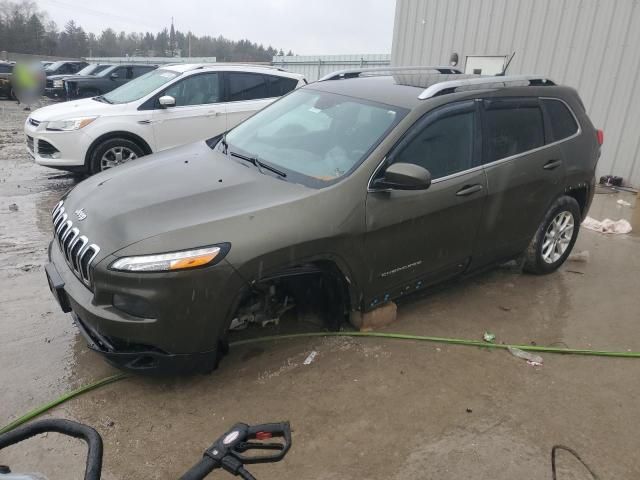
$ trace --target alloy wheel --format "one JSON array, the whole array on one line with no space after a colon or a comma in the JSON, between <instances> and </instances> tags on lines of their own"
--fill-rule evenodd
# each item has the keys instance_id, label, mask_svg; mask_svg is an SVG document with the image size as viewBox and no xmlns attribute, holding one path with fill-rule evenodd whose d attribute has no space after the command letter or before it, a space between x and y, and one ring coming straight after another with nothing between
<instances>
[{"instance_id":1,"label":"alloy wheel","mask_svg":"<svg viewBox=\"0 0 640 480\"><path fill-rule=\"evenodd\" d=\"M574 228L574 218L571 212L567 211L563 211L556 215L547 228L542 246L541 252L543 260L547 263L552 264L559 260L565 253L572 239Z\"/></svg>"},{"instance_id":2,"label":"alloy wheel","mask_svg":"<svg viewBox=\"0 0 640 480\"><path fill-rule=\"evenodd\" d=\"M117 146L107 150L103 155L100 161L100 170L102 171L119 165L138 158L137 154L132 150L127 147L121 146Z\"/></svg>"}]
</instances>

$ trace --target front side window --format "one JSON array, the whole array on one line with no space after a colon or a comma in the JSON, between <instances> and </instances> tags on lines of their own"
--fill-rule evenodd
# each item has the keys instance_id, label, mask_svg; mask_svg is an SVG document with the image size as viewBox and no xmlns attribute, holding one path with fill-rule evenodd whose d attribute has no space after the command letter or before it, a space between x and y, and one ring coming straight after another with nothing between
<instances>
[{"instance_id":1,"label":"front side window","mask_svg":"<svg viewBox=\"0 0 640 480\"><path fill-rule=\"evenodd\" d=\"M110 103L126 103L138 100L153 92L165 84L173 80L181 74L174 71L162 69L154 70L115 89L103 96L104 100Z\"/></svg>"},{"instance_id":2,"label":"front side window","mask_svg":"<svg viewBox=\"0 0 640 480\"><path fill-rule=\"evenodd\" d=\"M162 95L173 96L176 102L174 106L190 106L217 103L221 101L219 73L206 73L202 74L193 75L169 87Z\"/></svg>"},{"instance_id":3,"label":"front side window","mask_svg":"<svg viewBox=\"0 0 640 480\"><path fill-rule=\"evenodd\" d=\"M488 163L532 150L545 145L543 117L541 109L536 98L522 100L497 100L485 101L485 109L484 113L485 125L484 143L485 147L484 162Z\"/></svg>"},{"instance_id":4,"label":"front side window","mask_svg":"<svg viewBox=\"0 0 640 480\"><path fill-rule=\"evenodd\" d=\"M111 73L115 73L118 75L118 79L124 80L133 78L133 68L131 67L120 67L115 70Z\"/></svg>"},{"instance_id":5,"label":"front side window","mask_svg":"<svg viewBox=\"0 0 640 480\"><path fill-rule=\"evenodd\" d=\"M450 114L436 120L429 124L407 142L406 146L400 146L401 150L393 156L393 163L409 163L418 165L426 169L431 173L432 179L436 179L469 169L473 167L473 162L475 118L475 112L471 111Z\"/></svg>"},{"instance_id":6,"label":"front side window","mask_svg":"<svg viewBox=\"0 0 640 480\"><path fill-rule=\"evenodd\" d=\"M282 96L286 94L295 89L298 83L298 80L290 78L274 76L272 75L264 75L267 82L268 97L277 97Z\"/></svg>"},{"instance_id":7,"label":"front side window","mask_svg":"<svg viewBox=\"0 0 640 480\"><path fill-rule=\"evenodd\" d=\"M406 114L406 110L399 108L326 92L302 89L294 92L261 111L231 131L226 137L229 151L255 157L287 173L287 179L315 187L325 186L349 174Z\"/></svg>"},{"instance_id":8,"label":"front side window","mask_svg":"<svg viewBox=\"0 0 640 480\"><path fill-rule=\"evenodd\" d=\"M267 90L267 85L263 76L259 74L239 72L227 72L228 84L228 102L260 99L269 97Z\"/></svg>"},{"instance_id":9,"label":"front side window","mask_svg":"<svg viewBox=\"0 0 640 480\"><path fill-rule=\"evenodd\" d=\"M553 141L558 141L569 137L575 134L578 130L578 126L574 117L567 107L562 101L555 99L543 99L542 103L548 115L550 121L553 138Z\"/></svg>"},{"instance_id":10,"label":"front side window","mask_svg":"<svg viewBox=\"0 0 640 480\"><path fill-rule=\"evenodd\" d=\"M149 67L135 66L137 67L133 67L133 78L136 78L154 69L153 67Z\"/></svg>"}]
</instances>

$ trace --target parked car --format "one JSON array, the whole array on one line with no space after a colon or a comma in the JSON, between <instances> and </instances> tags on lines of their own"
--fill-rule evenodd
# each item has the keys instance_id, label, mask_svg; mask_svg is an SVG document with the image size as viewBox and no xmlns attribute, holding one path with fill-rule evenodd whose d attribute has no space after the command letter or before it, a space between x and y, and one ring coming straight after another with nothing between
<instances>
[{"instance_id":1,"label":"parked car","mask_svg":"<svg viewBox=\"0 0 640 480\"><path fill-rule=\"evenodd\" d=\"M92 97L105 94L157 68L157 65L119 64L110 66L95 75L76 76L63 80L63 86L67 99L78 99Z\"/></svg>"},{"instance_id":2,"label":"parked car","mask_svg":"<svg viewBox=\"0 0 640 480\"><path fill-rule=\"evenodd\" d=\"M0 62L0 96L2 96L10 99L14 99L15 97L12 86L12 80L13 64L6 62Z\"/></svg>"},{"instance_id":3,"label":"parked car","mask_svg":"<svg viewBox=\"0 0 640 480\"><path fill-rule=\"evenodd\" d=\"M163 152L92 177L72 189L53 209L54 238L46 271L53 292L94 349L122 368L141 371L165 368L212 369L225 350L225 340L231 324L272 319L294 304L305 305L314 291L332 329L346 319L440 282L476 272L498 262L521 257L527 272L542 274L555 271L569 255L594 194L594 176L603 137L591 123L576 91L540 77L491 77L433 74L416 76L395 74L319 81L292 92L222 136Z\"/></svg>"},{"instance_id":4,"label":"parked car","mask_svg":"<svg viewBox=\"0 0 640 480\"><path fill-rule=\"evenodd\" d=\"M45 90L44 92L45 96L56 99L65 98L65 92L63 80L79 77L91 76L95 76L104 70L113 66L110 64L94 64L96 63L88 65L75 74L71 74L51 75L47 77L46 82Z\"/></svg>"},{"instance_id":5,"label":"parked car","mask_svg":"<svg viewBox=\"0 0 640 480\"><path fill-rule=\"evenodd\" d=\"M59 61L47 65L44 69L46 76L59 75L70 75L75 74L88 65L88 62L82 61Z\"/></svg>"},{"instance_id":6,"label":"parked car","mask_svg":"<svg viewBox=\"0 0 640 480\"><path fill-rule=\"evenodd\" d=\"M161 67L107 94L87 99L48 106L34 112L25 123L27 146L38 164L55 168L95 173L148 154L217 135L234 126L282 95L305 83L302 76L270 68L247 66L181 64Z\"/></svg>"}]
</instances>

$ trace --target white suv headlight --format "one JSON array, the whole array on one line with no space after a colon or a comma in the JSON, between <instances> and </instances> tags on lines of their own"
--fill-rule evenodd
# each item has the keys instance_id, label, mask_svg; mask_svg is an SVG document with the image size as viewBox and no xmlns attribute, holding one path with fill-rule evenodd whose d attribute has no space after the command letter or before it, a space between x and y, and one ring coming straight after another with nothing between
<instances>
[{"instance_id":1,"label":"white suv headlight","mask_svg":"<svg viewBox=\"0 0 640 480\"><path fill-rule=\"evenodd\" d=\"M62 80L54 80L53 83L53 87L56 88L62 88L63 84Z\"/></svg>"},{"instance_id":2,"label":"white suv headlight","mask_svg":"<svg viewBox=\"0 0 640 480\"><path fill-rule=\"evenodd\" d=\"M70 131L77 130L83 128L99 117L95 116L93 117L74 118L66 120L52 121L48 122L46 126L46 130L51 131Z\"/></svg>"},{"instance_id":3,"label":"white suv headlight","mask_svg":"<svg viewBox=\"0 0 640 480\"><path fill-rule=\"evenodd\" d=\"M159 272L172 271L193 268L203 266L212 262L221 253L221 248L216 246L163 254L126 257L121 258L116 261L109 267L114 270L132 272Z\"/></svg>"}]
</instances>

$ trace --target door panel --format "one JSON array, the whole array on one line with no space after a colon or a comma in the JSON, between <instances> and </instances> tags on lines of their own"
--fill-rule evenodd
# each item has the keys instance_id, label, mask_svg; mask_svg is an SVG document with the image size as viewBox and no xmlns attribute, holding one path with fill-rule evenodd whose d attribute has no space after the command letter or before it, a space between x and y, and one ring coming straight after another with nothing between
<instances>
[{"instance_id":1,"label":"door panel","mask_svg":"<svg viewBox=\"0 0 640 480\"><path fill-rule=\"evenodd\" d=\"M439 182L433 183L429 189L421 191L370 192L367 197L365 250L370 262L368 276L367 301L370 306L421 288L429 284L455 275L465 270L472 252L477 229L482 215L486 192L486 176L480 167L473 171ZM475 190L466 195L457 195L466 189Z\"/></svg>"},{"instance_id":2,"label":"door panel","mask_svg":"<svg viewBox=\"0 0 640 480\"><path fill-rule=\"evenodd\" d=\"M174 97L176 101L176 106L165 108L155 108L152 120L157 148L161 150L180 145L210 138L224 132L226 128L226 104L222 102L221 85L221 75L215 72L193 75L173 84L160 94Z\"/></svg>"},{"instance_id":3,"label":"door panel","mask_svg":"<svg viewBox=\"0 0 640 480\"><path fill-rule=\"evenodd\" d=\"M370 308L378 304L463 272L468 264L473 250L477 229L481 219L487 188L485 173L480 164L480 130L476 102L468 101L449 105L429 113L414 125L389 155L388 163L413 163L429 170L433 178L431 187L420 191L371 191L367 194L365 253L370 260L370 267L364 282L366 289L365 307ZM384 177L384 168L374 178Z\"/></svg>"},{"instance_id":4,"label":"door panel","mask_svg":"<svg viewBox=\"0 0 640 480\"><path fill-rule=\"evenodd\" d=\"M483 154L486 161L485 168L488 185L487 205L478 234L477 248L474 253L475 265L487 263L520 253L525 249L536 231L551 202L562 192L564 187L565 169L562 152L558 145L544 145L549 136L545 132L538 98L500 100L498 105L485 103L483 114L486 142ZM493 118L487 118L495 112Z\"/></svg>"}]
</instances>

